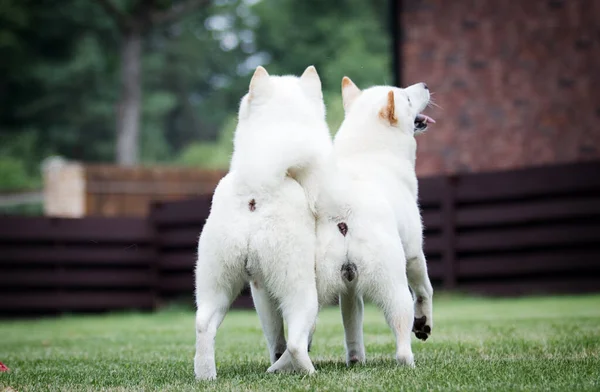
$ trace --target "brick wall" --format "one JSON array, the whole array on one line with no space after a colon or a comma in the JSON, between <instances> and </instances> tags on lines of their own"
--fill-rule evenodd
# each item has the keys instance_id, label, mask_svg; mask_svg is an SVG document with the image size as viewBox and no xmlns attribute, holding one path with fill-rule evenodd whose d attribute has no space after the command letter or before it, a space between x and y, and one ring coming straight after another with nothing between
<instances>
[{"instance_id":1,"label":"brick wall","mask_svg":"<svg viewBox=\"0 0 600 392\"><path fill-rule=\"evenodd\" d=\"M428 113L440 121L425 134L419 138L418 175L458 172L497 170L519 167L600 159L600 0L533 0L519 1L485 0L398 0L400 4L399 68L403 86L425 80L435 94L434 99L443 109L429 109Z\"/></svg>"}]
</instances>

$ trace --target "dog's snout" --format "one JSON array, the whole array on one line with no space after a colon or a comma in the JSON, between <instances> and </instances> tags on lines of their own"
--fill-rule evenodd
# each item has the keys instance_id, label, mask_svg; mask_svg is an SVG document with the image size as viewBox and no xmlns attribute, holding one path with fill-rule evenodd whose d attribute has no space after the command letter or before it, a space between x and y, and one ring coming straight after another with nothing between
<instances>
[{"instance_id":1,"label":"dog's snout","mask_svg":"<svg viewBox=\"0 0 600 392\"><path fill-rule=\"evenodd\" d=\"M423 85L424 89L429 90L428 85L424 82L422 82L422 87Z\"/></svg>"}]
</instances>

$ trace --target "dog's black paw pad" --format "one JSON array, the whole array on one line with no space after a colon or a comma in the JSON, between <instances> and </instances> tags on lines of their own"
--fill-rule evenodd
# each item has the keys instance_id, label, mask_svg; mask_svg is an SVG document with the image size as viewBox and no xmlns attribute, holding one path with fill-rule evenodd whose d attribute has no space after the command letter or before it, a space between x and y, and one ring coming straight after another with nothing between
<instances>
[{"instance_id":1,"label":"dog's black paw pad","mask_svg":"<svg viewBox=\"0 0 600 392\"><path fill-rule=\"evenodd\" d=\"M426 333L420 332L418 332L414 335L419 339L425 341L427 340L428 336Z\"/></svg>"},{"instance_id":2,"label":"dog's black paw pad","mask_svg":"<svg viewBox=\"0 0 600 392\"><path fill-rule=\"evenodd\" d=\"M413 331L418 339L425 341L429 336L431 332L431 326L427 325L426 324L427 320L427 316L422 316L422 317L414 319L413 327Z\"/></svg>"}]
</instances>

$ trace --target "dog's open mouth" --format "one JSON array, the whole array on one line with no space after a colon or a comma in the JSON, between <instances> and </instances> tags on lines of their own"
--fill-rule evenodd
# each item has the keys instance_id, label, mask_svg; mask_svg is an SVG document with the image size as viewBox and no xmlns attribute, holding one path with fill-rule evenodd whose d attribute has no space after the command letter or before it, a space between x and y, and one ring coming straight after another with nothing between
<instances>
[{"instance_id":1,"label":"dog's open mouth","mask_svg":"<svg viewBox=\"0 0 600 392\"><path fill-rule=\"evenodd\" d=\"M426 130L428 126L429 123L435 123L434 119L426 115L422 114L418 114L415 119L414 122L414 131L417 132L421 132Z\"/></svg>"}]
</instances>

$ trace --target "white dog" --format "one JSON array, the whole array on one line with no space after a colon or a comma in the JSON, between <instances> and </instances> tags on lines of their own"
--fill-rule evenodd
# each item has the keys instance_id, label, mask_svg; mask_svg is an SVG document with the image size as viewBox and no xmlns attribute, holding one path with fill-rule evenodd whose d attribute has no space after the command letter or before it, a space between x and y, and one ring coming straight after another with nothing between
<instances>
[{"instance_id":1,"label":"white dog","mask_svg":"<svg viewBox=\"0 0 600 392\"><path fill-rule=\"evenodd\" d=\"M264 68L258 67L252 78L248 94L242 99L234 142L234 150L229 173L221 180L214 193L211 211L199 239L197 264L195 273L197 310L196 319L196 351L194 365L197 379L216 379L214 344L216 332L234 298L239 294L245 282L250 281L254 302L266 335L272 363L287 349L290 363L299 370L313 374L314 368L307 351L311 329L315 322L318 310L315 270L316 239L315 234L314 202L316 197L313 178L323 164L322 160L331 155L331 140L326 123L320 80L315 68L310 66L300 78L289 76L270 76ZM283 335L283 319L288 324L287 345Z\"/></svg>"},{"instance_id":2,"label":"white dog","mask_svg":"<svg viewBox=\"0 0 600 392\"><path fill-rule=\"evenodd\" d=\"M348 363L365 362L365 353L362 328L363 296L368 297L383 309L388 323L396 336L396 358L400 364L414 365L410 336L412 328L419 339L425 340L432 329L432 291L422 247L422 225L417 200L417 180L415 172L416 144L414 134L424 130L432 119L421 114L429 102L430 96L427 86L421 82L405 89L383 86L373 87L361 92L348 77L341 82L346 117L334 141L334 156L337 167L322 168L317 203L317 251L316 274L319 304L326 303L339 296L345 331L345 340ZM287 351L268 371L289 370L294 368L291 354ZM414 305L407 282L415 292Z\"/></svg>"}]
</instances>

